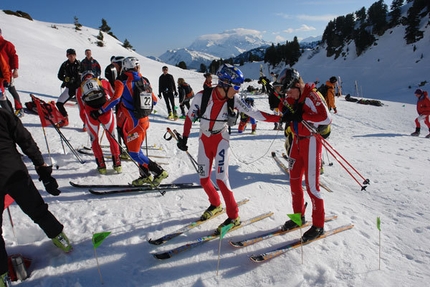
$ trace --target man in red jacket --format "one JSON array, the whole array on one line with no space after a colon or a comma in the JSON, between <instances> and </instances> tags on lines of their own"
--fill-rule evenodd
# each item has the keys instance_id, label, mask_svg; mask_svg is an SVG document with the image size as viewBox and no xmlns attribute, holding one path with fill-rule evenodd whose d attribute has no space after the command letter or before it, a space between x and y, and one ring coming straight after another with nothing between
<instances>
[{"instance_id":1,"label":"man in red jacket","mask_svg":"<svg viewBox=\"0 0 430 287\"><path fill-rule=\"evenodd\" d=\"M317 129L319 126L331 124L331 116L327 107L314 89L314 84L306 84L296 70L291 68L286 68L279 75L278 80L282 85L282 89L286 94L286 103L284 100L283 114L282 121L289 125L294 135L290 150L289 157L290 185L291 189L293 209L294 213L300 213L302 218L302 224L305 218L305 214L304 191L302 187L302 179L304 176L307 191L312 203L312 227L302 235L302 241L304 242L315 239L324 233L324 201L320 192L319 181L321 162L322 145L321 141L306 125L310 125ZM286 231L298 226L294 221L290 220L284 223L282 229Z\"/></svg>"},{"instance_id":2,"label":"man in red jacket","mask_svg":"<svg viewBox=\"0 0 430 287\"><path fill-rule=\"evenodd\" d=\"M9 68L11 73L11 77L8 81L9 83L8 90L12 95L14 99L15 110L15 114L20 117L24 115L22 111L22 106L19 95L17 92L15 87L13 83L13 79L18 78L18 73L19 63L18 56L16 52L15 47L12 43L4 39L2 35L2 31L0 28L0 52L5 60L9 64Z\"/></svg>"},{"instance_id":3,"label":"man in red jacket","mask_svg":"<svg viewBox=\"0 0 430 287\"><path fill-rule=\"evenodd\" d=\"M417 111L419 116L415 119L416 130L410 135L413 136L419 136L421 127L420 123L421 119L424 123L429 129L429 133L426 137L426 138L430 138L430 98L429 100L427 91L424 91L420 89L415 90L415 95L417 98Z\"/></svg>"}]
</instances>

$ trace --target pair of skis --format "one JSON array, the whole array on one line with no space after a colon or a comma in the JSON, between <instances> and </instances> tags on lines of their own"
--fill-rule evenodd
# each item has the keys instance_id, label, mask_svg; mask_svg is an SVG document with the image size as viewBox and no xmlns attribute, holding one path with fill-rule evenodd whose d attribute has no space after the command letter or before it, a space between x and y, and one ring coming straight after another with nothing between
<instances>
[{"instance_id":1,"label":"pair of skis","mask_svg":"<svg viewBox=\"0 0 430 287\"><path fill-rule=\"evenodd\" d=\"M250 256L250 260L257 263L266 261L273 258L283 254L291 250L327 237L341 232L353 228L352 223L347 225L341 226L336 228L325 231L325 233L319 237L310 241L302 242L300 238L291 241L284 245L280 247L263 253ZM311 225L311 222L307 222L298 227L285 231L281 229L276 229L257 236L245 239L240 241L230 242L231 245L236 248L246 247L251 245L273 237L287 234L300 228L306 227ZM326 217L325 222L331 221L337 219L337 215L334 216Z\"/></svg>"},{"instance_id":2,"label":"pair of skis","mask_svg":"<svg viewBox=\"0 0 430 287\"><path fill-rule=\"evenodd\" d=\"M162 191L163 196L166 191L186 189L190 189L201 188L201 185L193 183L180 183L164 184L160 184L158 187L154 188L149 185L138 186L134 186L130 184L80 184L70 181L70 185L77 188L89 188L89 193L96 195L110 195L115 194L140 193L154 193ZM100 188L105 190L95 190Z\"/></svg>"}]
</instances>

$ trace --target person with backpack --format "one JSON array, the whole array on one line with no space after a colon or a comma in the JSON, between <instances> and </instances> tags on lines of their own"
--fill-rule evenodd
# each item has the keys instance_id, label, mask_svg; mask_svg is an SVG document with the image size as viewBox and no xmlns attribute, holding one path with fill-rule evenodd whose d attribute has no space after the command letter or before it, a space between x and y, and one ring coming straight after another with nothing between
<instances>
[{"instance_id":1,"label":"person with backpack","mask_svg":"<svg viewBox=\"0 0 430 287\"><path fill-rule=\"evenodd\" d=\"M30 133L23 125L20 119L11 113L0 107L0 149L2 152L2 157L0 163L0 210L3 211L5 206L4 204L6 195L12 197L16 203L27 216L43 230L47 237L51 239L55 246L67 253L73 250L69 240L63 231L64 227L49 210L47 205L43 199L29 174L27 166L23 161L22 155L18 152L17 147L30 159L34 166L39 179L43 184L46 191L52 195L57 196L62 192L58 189L58 183L52 175L52 166L48 166L45 162L41 153L36 143ZM8 257L3 236L0 236L0 286L7 281L8 273ZM2 212L0 215L0 222L2 222ZM34 230L28 232L33 233Z\"/></svg>"},{"instance_id":2,"label":"person with backpack","mask_svg":"<svg viewBox=\"0 0 430 287\"><path fill-rule=\"evenodd\" d=\"M428 92L421 89L416 89L415 94L417 98L417 107L416 105L417 112L419 116L415 119L415 124L416 128L415 132L411 133L411 136L419 136L421 128L420 121L423 121L426 126L427 126L429 130L429 134L425 138L430 138L430 100L428 96Z\"/></svg>"},{"instance_id":3,"label":"person with backpack","mask_svg":"<svg viewBox=\"0 0 430 287\"><path fill-rule=\"evenodd\" d=\"M91 112L91 116L96 119L111 109L118 104L117 114L118 124L122 131L123 138L130 156L139 166L140 177L131 182L135 186L150 185L155 188L160 184L162 180L168 177L168 173L159 165L147 157L143 152L141 148L142 144L145 139L147 131L149 127L149 115L151 114L153 106L157 103L157 99L152 90L149 80L141 75L140 70L140 64L138 59L134 57L128 57L123 60L123 72L115 82L114 93L113 97L99 109Z\"/></svg>"},{"instance_id":4,"label":"person with backpack","mask_svg":"<svg viewBox=\"0 0 430 287\"><path fill-rule=\"evenodd\" d=\"M302 224L305 220L305 213L304 192L302 186L302 178L305 177L306 186L307 192L311 199L312 205L312 227L303 234L302 239L303 242L314 239L320 236L324 233L324 202L320 192L319 181L320 171L322 156L322 142L306 124L313 125L317 131L319 126L328 125L331 123L331 115L327 107L317 93L314 84L305 84L298 71L291 68L286 68L279 75L278 80L282 85L282 89L286 96L286 102L284 102L282 121L289 124L294 136L290 149L289 158L289 169L293 211L297 213L301 214ZM288 219L282 227L283 230L289 230L298 226L294 221Z\"/></svg>"},{"instance_id":5,"label":"person with backpack","mask_svg":"<svg viewBox=\"0 0 430 287\"><path fill-rule=\"evenodd\" d=\"M69 122L68 121L68 114L64 106L65 103L76 95L76 91L80 86L80 62L76 58L76 51L71 48L66 50L66 56L68 59L61 65L57 76L59 80L63 82L61 86L64 90L59 97L56 103L56 105L61 114L63 115L64 119L61 123L58 124L59 127L67 126Z\"/></svg>"},{"instance_id":6,"label":"person with backpack","mask_svg":"<svg viewBox=\"0 0 430 287\"><path fill-rule=\"evenodd\" d=\"M14 79L19 78L18 68L19 70L19 58L16 52L15 47L13 43L4 39L2 35L2 31L0 28L0 53L8 65L10 74L8 81L7 81L9 85L7 87L13 98L14 99L15 113L18 117L24 116L23 108L21 102L20 97L15 87L14 83ZM3 93L5 95L4 90Z\"/></svg>"},{"instance_id":7,"label":"person with backpack","mask_svg":"<svg viewBox=\"0 0 430 287\"><path fill-rule=\"evenodd\" d=\"M175 102L174 95L178 97L178 92L176 91L176 87L174 79L172 75L168 73L168 67L163 65L162 70L163 74L159 76L159 96L160 100L163 94L163 96L166 104L168 115L168 119L173 120L174 120L178 119L177 110L176 112L175 106Z\"/></svg>"},{"instance_id":8,"label":"person with backpack","mask_svg":"<svg viewBox=\"0 0 430 287\"><path fill-rule=\"evenodd\" d=\"M326 89L326 96L323 95L327 103L330 112L333 108L333 110L336 115L337 111L337 110L335 102L335 88L337 80L338 79L334 76L333 76L325 83Z\"/></svg>"},{"instance_id":9,"label":"person with backpack","mask_svg":"<svg viewBox=\"0 0 430 287\"><path fill-rule=\"evenodd\" d=\"M178 78L178 86L179 102L180 102L179 106L181 110L181 119L185 119L185 108L186 106L188 111L190 108L190 101L194 96L194 92L190 85L188 83L187 84L183 78Z\"/></svg>"},{"instance_id":10,"label":"person with backpack","mask_svg":"<svg viewBox=\"0 0 430 287\"><path fill-rule=\"evenodd\" d=\"M200 126L198 156L197 162L200 169L199 174L200 178L200 182L209 199L210 205L201 216L200 220L206 220L223 210L219 195L211 180L212 163L215 163L216 177L216 182L224 199L228 218L214 231L219 234L221 229L229 224L240 225L239 210L230 185L228 176L229 140L230 136L228 130L229 125L233 125L237 118L234 109L244 113L258 120L272 122L276 122L280 120L279 116L272 115L260 111L253 107L249 106L242 100L238 94L240 88L244 81L243 73L237 68L229 64L223 64L216 73L218 80L217 86L212 89L208 88L196 94L193 99L190 110L189 110L185 119L182 136L178 134L178 141L177 145L180 150L187 151L188 149L187 143L193 121L200 120Z\"/></svg>"},{"instance_id":11,"label":"person with backpack","mask_svg":"<svg viewBox=\"0 0 430 287\"><path fill-rule=\"evenodd\" d=\"M91 116L91 112L98 110L106 103L108 98L113 97L113 90L106 79L99 80L90 69L82 74L81 85L77 92L76 96L79 107L80 117L83 122L90 137L92 149L97 165L97 169L100 174L105 174L107 173L104 155L99 143L99 129L101 123L108 131L106 134L109 144L113 162L113 169L118 173L122 172L120 153L120 148L117 142L112 136L116 126L115 120L115 116L112 109L106 111L96 119Z\"/></svg>"}]
</instances>

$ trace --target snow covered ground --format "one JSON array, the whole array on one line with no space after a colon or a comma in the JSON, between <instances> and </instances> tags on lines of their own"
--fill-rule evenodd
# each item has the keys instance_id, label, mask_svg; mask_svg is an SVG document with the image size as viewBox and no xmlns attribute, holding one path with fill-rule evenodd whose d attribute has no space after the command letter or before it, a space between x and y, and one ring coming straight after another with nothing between
<instances>
[{"instance_id":1,"label":"snow covered ground","mask_svg":"<svg viewBox=\"0 0 430 287\"><path fill-rule=\"evenodd\" d=\"M130 162L123 162L123 173L118 175L109 170L107 175L99 175L92 157L82 155L88 162L81 165L66 147L64 152L58 135L53 128L46 128L51 157L60 168L54 172L63 194L55 198L45 192L29 159L23 158L50 209L65 226L65 231L74 246L73 253L65 254L58 250L37 226L14 203L10 208L14 225L14 233L5 212L3 226L3 233L9 254L20 253L33 259L30 277L18 285L26 286L178 286L423 286L430 280L430 260L429 169L430 159L428 139L411 137L410 133L414 131L415 105L406 102L383 101L384 107L368 106L347 102L342 98L337 98L338 114L334 115L330 144L356 168L370 183L365 192L331 155L324 152L325 172L321 179L335 192L322 191L327 215L338 215L338 219L326 224L326 229L352 223L353 229L303 247L303 264L301 249L296 249L262 264L252 263L248 257L277 247L298 237L298 231L241 249L234 249L227 242L259 234L282 225L292 211L288 178L271 158L271 152L283 153L283 132L274 131L272 123L259 122L256 136L248 130L239 136L234 128L231 139L230 180L237 200L249 198L249 202L239 209L243 220L268 211L275 212L272 217L230 233L221 242L219 270L217 275L219 240L210 242L165 261L157 261L150 254L170 249L210 233L225 219L225 214L159 247L146 243L197 219L209 204L203 189L168 191L163 197L159 193L104 196L91 195L87 190L70 187L69 181L84 183L128 183L139 176L136 166ZM56 100L60 91L56 74L61 63L66 60L65 51L71 47L77 50L79 59L83 58L84 49L90 47L104 69L112 55L137 55L123 49L117 41L107 38L105 47L99 48L94 44L98 31L88 28L76 33L72 25L56 24L57 30L51 24L2 15L0 23L5 38L14 42L20 55L21 66L16 85L23 102L30 100L29 92L45 100ZM182 121L168 121L164 102L160 101L152 115L147 141L150 155L163 156L155 159L171 174L165 182L198 182L198 177L186 154L176 148L174 142L162 139L167 127L182 131ZM82 131L77 106L68 106L70 125L61 130L75 148L89 145L88 135ZM35 115L26 114L22 121L32 134L49 163L49 158L39 118ZM140 56L143 74L149 78L156 90L162 64ZM201 74L172 67L170 71L176 78L183 77L198 91L204 79ZM98 269L91 240L93 232L112 232L97 250L100 273ZM189 152L196 157L198 125L194 124L189 143ZM254 98L257 108L268 111L267 96L255 94ZM381 217L381 234L376 227L376 218ZM308 208L306 216L310 220L312 210ZM411 91L403 97L414 97Z\"/></svg>"}]
</instances>

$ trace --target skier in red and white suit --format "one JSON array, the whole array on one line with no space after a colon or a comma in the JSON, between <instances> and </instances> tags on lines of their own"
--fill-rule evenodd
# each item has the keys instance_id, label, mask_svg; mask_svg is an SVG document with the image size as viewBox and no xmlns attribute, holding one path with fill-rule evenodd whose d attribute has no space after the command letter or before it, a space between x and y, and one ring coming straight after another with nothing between
<instances>
[{"instance_id":1,"label":"skier in red and white suit","mask_svg":"<svg viewBox=\"0 0 430 287\"><path fill-rule=\"evenodd\" d=\"M229 116L228 107L228 99L234 99L234 107L239 112L243 112L257 120L272 122L279 122L281 116L277 116L262 112L246 104L237 94L244 79L242 72L238 69L228 64L224 64L217 72L218 80L218 85L213 89L203 115L199 115L199 111L202 104L203 91L201 91L194 96L191 106L185 119L183 134L178 141L178 147L182 150L186 151L188 138L193 121L200 119L199 147L197 160L199 168L200 183L207 194L211 205L207 211L202 215L202 220L207 219L214 214L205 217L206 212L215 207L219 208L221 204L220 197L212 183L210 177L213 162L215 162L216 178L216 182L225 201L228 218L217 230L219 232L222 227L231 223L235 225L240 224L238 205L235 200L229 181L228 173L229 151L229 143L228 120Z\"/></svg>"},{"instance_id":2,"label":"skier in red and white suit","mask_svg":"<svg viewBox=\"0 0 430 287\"><path fill-rule=\"evenodd\" d=\"M305 180L306 188L312 202L312 227L303 235L302 240L306 241L314 239L324 233L324 202L320 192L319 181L321 162L322 144L321 140L308 129L302 122L302 120L312 125L316 128L321 125L327 125L331 123L331 116L328 109L314 89L314 84L305 84L297 71L290 68L288 68L281 72L278 78L283 85L283 89L286 93L286 103L280 105L282 107L283 115L282 121L289 124L294 136L289 155L290 186L291 188L293 209L294 213L300 213L303 221L305 213L304 194L302 186L302 179L305 175ZM289 220L284 224L283 229L288 230L298 226L295 222Z\"/></svg>"},{"instance_id":3,"label":"skier in red and white suit","mask_svg":"<svg viewBox=\"0 0 430 287\"><path fill-rule=\"evenodd\" d=\"M116 128L116 123L113 111L110 109L105 112L95 119L91 116L91 112L97 111L107 100L113 96L113 90L108 80L95 78L93 74L87 71L82 76L82 82L81 87L77 90L77 94L76 96L80 111L80 117L90 137L92 144L92 148L98 167L98 171L102 174L106 174L106 166L102 150L99 143L99 139L98 135L100 127L100 123L104 124L104 125L109 132L105 134L109 142L114 168L117 173L121 173L122 169L121 168L120 149L116 140L111 136ZM103 93L100 97L94 96L99 93Z\"/></svg>"}]
</instances>

